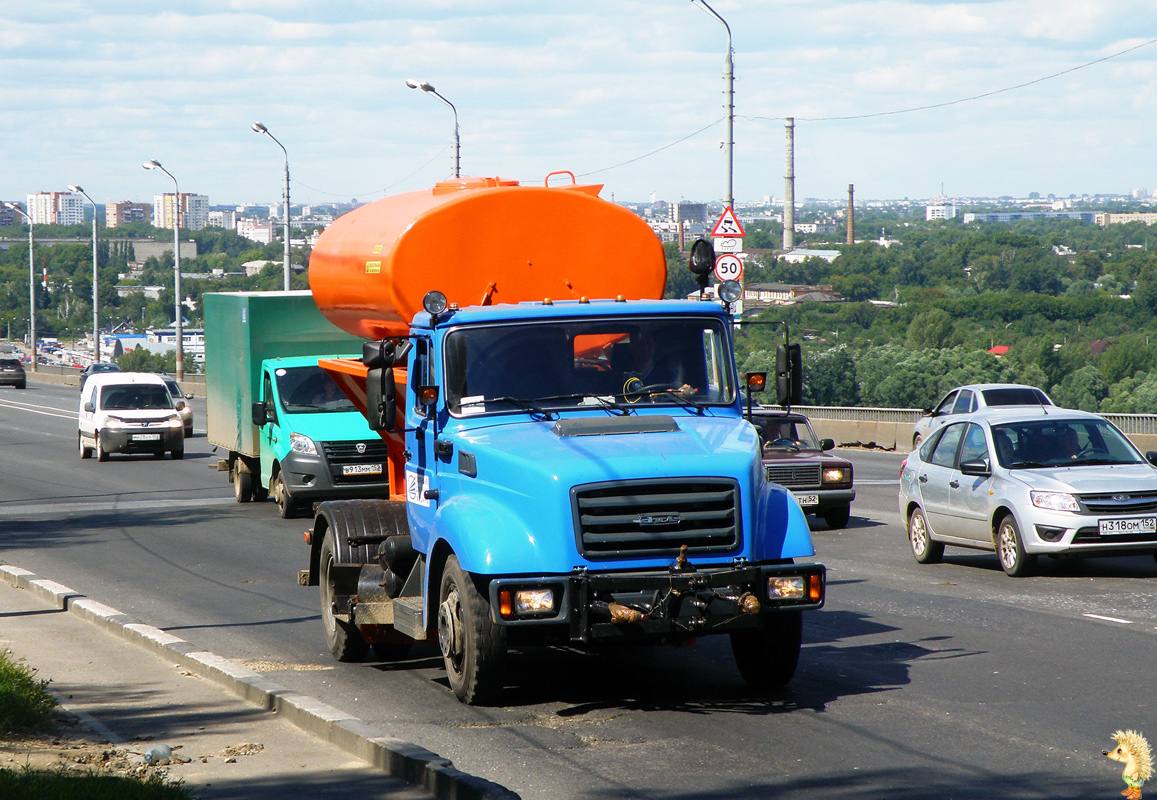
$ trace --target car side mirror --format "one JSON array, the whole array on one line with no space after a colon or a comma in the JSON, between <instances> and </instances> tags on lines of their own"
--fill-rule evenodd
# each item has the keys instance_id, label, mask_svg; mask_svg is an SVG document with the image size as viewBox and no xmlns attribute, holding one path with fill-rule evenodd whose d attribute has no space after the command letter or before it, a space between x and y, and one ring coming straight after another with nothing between
<instances>
[{"instance_id":1,"label":"car side mirror","mask_svg":"<svg viewBox=\"0 0 1157 800\"><path fill-rule=\"evenodd\" d=\"M268 422L265 405L263 402L253 402L251 411L253 424L259 427L262 426Z\"/></svg>"},{"instance_id":2,"label":"car side mirror","mask_svg":"<svg viewBox=\"0 0 1157 800\"><path fill-rule=\"evenodd\" d=\"M988 477L992 474L988 464L983 460L977 459L959 463L959 468L962 474L971 476L982 477Z\"/></svg>"},{"instance_id":3,"label":"car side mirror","mask_svg":"<svg viewBox=\"0 0 1157 800\"><path fill-rule=\"evenodd\" d=\"M182 400L177 400L174 404L175 410L182 410L186 407L186 403Z\"/></svg>"},{"instance_id":4,"label":"car side mirror","mask_svg":"<svg viewBox=\"0 0 1157 800\"><path fill-rule=\"evenodd\" d=\"M827 451L835 449L835 443L833 439L829 438L825 438L820 441L820 447L821 451Z\"/></svg>"},{"instance_id":5,"label":"car side mirror","mask_svg":"<svg viewBox=\"0 0 1157 800\"><path fill-rule=\"evenodd\" d=\"M84 410L89 413L95 413L95 407L93 402L89 401L84 404Z\"/></svg>"},{"instance_id":6,"label":"car side mirror","mask_svg":"<svg viewBox=\"0 0 1157 800\"><path fill-rule=\"evenodd\" d=\"M184 398L188 400L192 400L194 398L194 394L191 392L184 394Z\"/></svg>"},{"instance_id":7,"label":"car side mirror","mask_svg":"<svg viewBox=\"0 0 1157 800\"><path fill-rule=\"evenodd\" d=\"M1146 458L1152 465L1157 466L1157 451L1147 451L1145 455Z\"/></svg>"}]
</instances>

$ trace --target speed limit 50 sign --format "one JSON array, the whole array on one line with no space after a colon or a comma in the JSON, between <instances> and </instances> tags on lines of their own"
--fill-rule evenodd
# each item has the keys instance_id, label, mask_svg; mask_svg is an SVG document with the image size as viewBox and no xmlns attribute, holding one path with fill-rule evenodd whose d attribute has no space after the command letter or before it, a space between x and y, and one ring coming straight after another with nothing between
<instances>
[{"instance_id":1,"label":"speed limit 50 sign","mask_svg":"<svg viewBox=\"0 0 1157 800\"><path fill-rule=\"evenodd\" d=\"M735 255L731 254L723 254L716 258L714 266L714 274L721 281L738 280L741 278L743 271L742 261Z\"/></svg>"}]
</instances>

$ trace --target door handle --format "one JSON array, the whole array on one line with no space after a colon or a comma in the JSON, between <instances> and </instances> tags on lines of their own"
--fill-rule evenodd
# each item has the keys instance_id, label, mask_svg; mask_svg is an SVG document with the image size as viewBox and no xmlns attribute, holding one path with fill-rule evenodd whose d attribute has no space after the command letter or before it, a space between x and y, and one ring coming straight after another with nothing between
<instances>
[{"instance_id":1,"label":"door handle","mask_svg":"<svg viewBox=\"0 0 1157 800\"><path fill-rule=\"evenodd\" d=\"M959 481L954 479L955 480L950 481L948 485L952 488L959 488L960 484L959 485Z\"/></svg>"},{"instance_id":2,"label":"door handle","mask_svg":"<svg viewBox=\"0 0 1157 800\"><path fill-rule=\"evenodd\" d=\"M928 482L928 478L925 474L921 474L918 479L920 483L926 483Z\"/></svg>"}]
</instances>

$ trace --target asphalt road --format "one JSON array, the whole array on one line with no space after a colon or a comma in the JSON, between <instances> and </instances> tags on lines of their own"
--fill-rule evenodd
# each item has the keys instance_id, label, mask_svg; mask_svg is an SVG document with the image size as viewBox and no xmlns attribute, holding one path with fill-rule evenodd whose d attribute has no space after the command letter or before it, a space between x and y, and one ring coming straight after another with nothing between
<instances>
[{"instance_id":1,"label":"asphalt road","mask_svg":"<svg viewBox=\"0 0 1157 800\"><path fill-rule=\"evenodd\" d=\"M829 603L805 622L805 645L796 679L783 693L754 697L735 672L726 639L708 637L687 648L627 648L594 654L551 649L513 653L504 708L467 708L452 698L434 645L423 645L401 664L335 664L323 646L315 589L297 587L294 574L306 564L305 520L280 520L272 503L238 505L205 437L204 400L194 400L195 430L183 461L114 456L106 463L79 459L76 443L76 389L33 384L25 391L0 389L0 560L32 570L214 651L263 670L280 683L316 696L453 760L457 767L510 787L526 798L784 798L808 795L860 798L1114 798L1122 788L1119 765L1100 756L1119 727L1157 734L1157 701L1152 674L1157 658L1157 564L1151 556L1074 562L1044 561L1037 577L1006 578L993 555L949 548L943 564L920 566L911 558L896 509L900 454L845 451L856 466L858 495L848 529L833 531L814 521L817 558L829 567Z\"/></svg>"}]
</instances>

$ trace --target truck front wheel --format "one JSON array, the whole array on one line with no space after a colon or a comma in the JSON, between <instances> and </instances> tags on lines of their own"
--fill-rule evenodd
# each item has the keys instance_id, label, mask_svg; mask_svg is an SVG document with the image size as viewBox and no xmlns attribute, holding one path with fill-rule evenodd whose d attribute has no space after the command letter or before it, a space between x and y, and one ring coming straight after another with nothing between
<instances>
[{"instance_id":1,"label":"truck front wheel","mask_svg":"<svg viewBox=\"0 0 1157 800\"><path fill-rule=\"evenodd\" d=\"M290 519L296 516L298 508L297 502L291 496L280 473L276 473L272 478L270 491L276 503L280 517L284 519Z\"/></svg>"},{"instance_id":2,"label":"truck front wheel","mask_svg":"<svg viewBox=\"0 0 1157 800\"><path fill-rule=\"evenodd\" d=\"M337 618L334 613L335 577L332 573L336 562L334 539L332 530L327 530L324 536L319 558L319 578L321 613L327 644L331 653L336 660L343 662L358 662L366 656L369 647L352 621L345 621Z\"/></svg>"},{"instance_id":3,"label":"truck front wheel","mask_svg":"<svg viewBox=\"0 0 1157 800\"><path fill-rule=\"evenodd\" d=\"M802 611L780 612L770 617L763 629L751 631L738 631L730 634L734 659L741 675L748 684L757 689L763 690L780 688L787 684L794 675L800 653L802 637Z\"/></svg>"},{"instance_id":4,"label":"truck front wheel","mask_svg":"<svg viewBox=\"0 0 1157 800\"><path fill-rule=\"evenodd\" d=\"M451 687L458 699L470 705L483 705L494 699L502 688L503 663L505 654L505 632L492 621L489 601L478 590L468 573L462 570L456 557L451 554L444 568L439 593L438 622L439 643Z\"/></svg>"}]
</instances>

